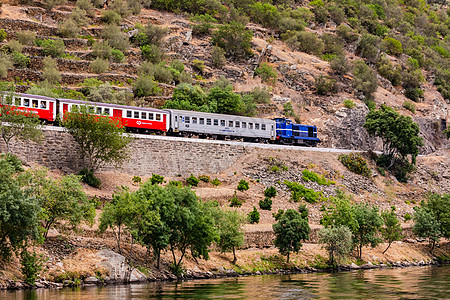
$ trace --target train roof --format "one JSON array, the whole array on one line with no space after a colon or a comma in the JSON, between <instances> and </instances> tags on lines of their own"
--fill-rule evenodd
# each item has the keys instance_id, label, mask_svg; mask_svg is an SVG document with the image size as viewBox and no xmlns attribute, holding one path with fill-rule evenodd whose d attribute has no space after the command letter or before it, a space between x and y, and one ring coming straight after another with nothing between
<instances>
[{"instance_id":1,"label":"train roof","mask_svg":"<svg viewBox=\"0 0 450 300\"><path fill-rule=\"evenodd\" d=\"M129 110L152 111L151 112L167 113L165 112L167 111L158 109L141 107L123 105L107 103L95 102L87 101L83 100L63 99L58 99L62 102L69 103L73 103L83 105L105 106L109 107L114 108Z\"/></svg>"},{"instance_id":2,"label":"train roof","mask_svg":"<svg viewBox=\"0 0 450 300\"><path fill-rule=\"evenodd\" d=\"M217 118L225 118L223 117L237 118L252 122L260 122L264 121L269 122L273 122L273 120L264 118L258 118L242 116L237 115L221 114L204 112L194 111L189 111L173 109L167 109L168 111L172 111L176 113L181 113L181 114L185 113L194 114L200 114L211 117L212 118L216 117Z\"/></svg>"},{"instance_id":3,"label":"train roof","mask_svg":"<svg viewBox=\"0 0 450 300\"><path fill-rule=\"evenodd\" d=\"M37 95L33 95L24 93L13 93L13 95L16 95L22 97L27 97L36 99L45 100L52 100L56 101L56 99L51 97ZM9 92L3 92L5 94Z\"/></svg>"}]
</instances>

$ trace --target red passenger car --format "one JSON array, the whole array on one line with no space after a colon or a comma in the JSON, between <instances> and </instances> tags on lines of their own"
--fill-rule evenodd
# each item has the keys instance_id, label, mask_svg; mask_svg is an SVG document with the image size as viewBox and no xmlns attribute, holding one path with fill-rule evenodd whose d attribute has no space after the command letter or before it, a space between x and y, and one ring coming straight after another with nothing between
<instances>
[{"instance_id":1,"label":"red passenger car","mask_svg":"<svg viewBox=\"0 0 450 300\"><path fill-rule=\"evenodd\" d=\"M14 93L13 106L18 109L36 113L40 119L50 123L55 121L56 119L57 100L56 99L43 96L24 94Z\"/></svg>"}]
</instances>

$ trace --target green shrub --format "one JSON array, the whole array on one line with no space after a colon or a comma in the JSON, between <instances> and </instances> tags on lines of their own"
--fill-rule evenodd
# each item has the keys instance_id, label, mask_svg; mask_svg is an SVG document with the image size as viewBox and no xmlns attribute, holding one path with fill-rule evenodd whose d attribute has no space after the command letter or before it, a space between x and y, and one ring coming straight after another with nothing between
<instances>
[{"instance_id":1,"label":"green shrub","mask_svg":"<svg viewBox=\"0 0 450 300\"><path fill-rule=\"evenodd\" d=\"M392 84L392 85L396 86L400 84L402 79L401 70L400 66L394 66L391 62L386 56L382 56L378 61L376 67L377 65L377 70L380 75L389 80Z\"/></svg>"},{"instance_id":2,"label":"green shrub","mask_svg":"<svg viewBox=\"0 0 450 300\"><path fill-rule=\"evenodd\" d=\"M423 90L419 88L407 88L404 93L405 97L406 97L409 99L414 101L415 102L419 102L423 96L424 94Z\"/></svg>"},{"instance_id":3,"label":"green shrub","mask_svg":"<svg viewBox=\"0 0 450 300\"><path fill-rule=\"evenodd\" d=\"M62 56L65 52L65 46L63 41L58 39L59 40L54 40L48 39L46 40L36 40L36 42L37 46L42 47L42 52L43 56L62 57Z\"/></svg>"},{"instance_id":4,"label":"green shrub","mask_svg":"<svg viewBox=\"0 0 450 300\"><path fill-rule=\"evenodd\" d=\"M221 183L219 179L216 178L210 182L216 187L220 185Z\"/></svg>"},{"instance_id":5,"label":"green shrub","mask_svg":"<svg viewBox=\"0 0 450 300\"><path fill-rule=\"evenodd\" d=\"M406 213L404 216L404 220L406 221L410 221L412 219L412 215L410 213Z\"/></svg>"},{"instance_id":6,"label":"green shrub","mask_svg":"<svg viewBox=\"0 0 450 300\"><path fill-rule=\"evenodd\" d=\"M114 62L118 63L122 63L124 60L125 56L122 51L118 50L119 49L115 49L111 51L112 58Z\"/></svg>"},{"instance_id":7,"label":"green shrub","mask_svg":"<svg viewBox=\"0 0 450 300\"><path fill-rule=\"evenodd\" d=\"M387 53L397 56L403 53L403 49L402 44L401 42L393 38L388 38L388 37L383 40L382 45L386 50Z\"/></svg>"},{"instance_id":8,"label":"green shrub","mask_svg":"<svg viewBox=\"0 0 450 300\"><path fill-rule=\"evenodd\" d=\"M250 224L260 223L259 222L260 218L260 214L257 210L256 207L253 207L253 211L252 211L247 215L247 219Z\"/></svg>"},{"instance_id":9,"label":"green shrub","mask_svg":"<svg viewBox=\"0 0 450 300\"><path fill-rule=\"evenodd\" d=\"M380 42L380 38L376 36L369 34L363 34L358 44L358 51L360 56L374 62L378 55L379 49L378 47Z\"/></svg>"},{"instance_id":10,"label":"green shrub","mask_svg":"<svg viewBox=\"0 0 450 300\"><path fill-rule=\"evenodd\" d=\"M142 180L140 176L134 176L132 179L133 184L141 184Z\"/></svg>"},{"instance_id":11,"label":"green shrub","mask_svg":"<svg viewBox=\"0 0 450 300\"><path fill-rule=\"evenodd\" d=\"M96 58L90 65L91 70L95 73L98 74L103 73L107 71L109 67L109 63L107 60L100 58Z\"/></svg>"},{"instance_id":12,"label":"green shrub","mask_svg":"<svg viewBox=\"0 0 450 300\"><path fill-rule=\"evenodd\" d=\"M180 181L169 181L169 182L168 184L172 186L181 187L183 186L183 183Z\"/></svg>"},{"instance_id":13,"label":"green shrub","mask_svg":"<svg viewBox=\"0 0 450 300\"><path fill-rule=\"evenodd\" d=\"M13 67L13 63L10 56L7 54L0 52L0 78L4 78L7 77L8 73L8 69Z\"/></svg>"},{"instance_id":14,"label":"green shrub","mask_svg":"<svg viewBox=\"0 0 450 300\"><path fill-rule=\"evenodd\" d=\"M2 47L2 50L6 50L6 52L11 53L11 54L15 52L21 53L23 49L24 46L18 41L13 39L14 40L9 40L7 44Z\"/></svg>"},{"instance_id":15,"label":"green shrub","mask_svg":"<svg viewBox=\"0 0 450 300\"><path fill-rule=\"evenodd\" d=\"M79 34L81 30L73 19L70 18L64 21L63 21L58 24L58 35L65 38L73 38L79 35Z\"/></svg>"},{"instance_id":16,"label":"green shrub","mask_svg":"<svg viewBox=\"0 0 450 300\"><path fill-rule=\"evenodd\" d=\"M366 177L370 177L372 173L368 165L366 160L358 153L352 153L347 155L343 154L338 157L339 161L345 166L352 172L356 174L361 175Z\"/></svg>"},{"instance_id":17,"label":"green shrub","mask_svg":"<svg viewBox=\"0 0 450 300\"><path fill-rule=\"evenodd\" d=\"M91 0L77 0L76 5L79 8L85 11L89 17L94 17L95 15L95 11L94 6Z\"/></svg>"},{"instance_id":18,"label":"green shrub","mask_svg":"<svg viewBox=\"0 0 450 300\"><path fill-rule=\"evenodd\" d=\"M12 54L12 58L15 66L21 68L25 68L29 65L30 61L30 59L26 56L16 51L15 50Z\"/></svg>"},{"instance_id":19,"label":"green shrub","mask_svg":"<svg viewBox=\"0 0 450 300\"><path fill-rule=\"evenodd\" d=\"M206 175L202 175L197 178L200 179L202 181L207 183L210 182L210 177Z\"/></svg>"},{"instance_id":20,"label":"green shrub","mask_svg":"<svg viewBox=\"0 0 450 300\"><path fill-rule=\"evenodd\" d=\"M336 82L337 81L327 76L321 75L320 76L315 78L315 88L318 95L327 95L331 93L332 94L336 93L338 91L338 87Z\"/></svg>"},{"instance_id":21,"label":"green shrub","mask_svg":"<svg viewBox=\"0 0 450 300\"><path fill-rule=\"evenodd\" d=\"M324 185L328 186L331 185L335 185L335 182L330 180L327 180L323 175L319 175L316 173L315 172L304 169L302 172L302 179L306 181L311 181L316 182L320 185Z\"/></svg>"},{"instance_id":22,"label":"green shrub","mask_svg":"<svg viewBox=\"0 0 450 300\"><path fill-rule=\"evenodd\" d=\"M148 76L140 75L136 80L134 83L133 88L133 92L135 97L143 97L155 95L160 94L161 90L154 82L152 77Z\"/></svg>"},{"instance_id":23,"label":"green shrub","mask_svg":"<svg viewBox=\"0 0 450 300\"><path fill-rule=\"evenodd\" d=\"M160 184L164 182L164 177L160 175L156 174L152 174L152 176L150 180L152 185L156 185Z\"/></svg>"},{"instance_id":24,"label":"green shrub","mask_svg":"<svg viewBox=\"0 0 450 300\"><path fill-rule=\"evenodd\" d=\"M351 70L351 66L348 61L345 57L344 55L338 55L331 59L330 63L330 67L335 73L339 75L343 75L347 73Z\"/></svg>"},{"instance_id":25,"label":"green shrub","mask_svg":"<svg viewBox=\"0 0 450 300\"><path fill-rule=\"evenodd\" d=\"M322 40L315 33L303 31L299 32L290 33L290 32L281 35L283 39L285 39L287 43L298 49L303 52L310 54L319 55L323 53L324 44Z\"/></svg>"},{"instance_id":26,"label":"green shrub","mask_svg":"<svg viewBox=\"0 0 450 300\"><path fill-rule=\"evenodd\" d=\"M272 208L272 199L268 197L264 197L266 198L264 200L260 200L259 203L259 207L263 210L269 210L269 212Z\"/></svg>"},{"instance_id":27,"label":"green shrub","mask_svg":"<svg viewBox=\"0 0 450 300\"><path fill-rule=\"evenodd\" d=\"M371 99L373 97L373 93L377 90L378 84L377 78L375 73L372 69L368 67L364 61L359 60L355 62L355 64L353 73L354 77L353 82L354 88L363 93L363 94L367 99Z\"/></svg>"},{"instance_id":28,"label":"green shrub","mask_svg":"<svg viewBox=\"0 0 450 300\"><path fill-rule=\"evenodd\" d=\"M352 109L356 107L356 105L353 100L349 99L347 99L343 101L345 107L351 109Z\"/></svg>"},{"instance_id":29,"label":"green shrub","mask_svg":"<svg viewBox=\"0 0 450 300\"><path fill-rule=\"evenodd\" d=\"M226 64L225 50L217 46L213 46L211 53L211 57L213 65L213 66L220 69L221 68Z\"/></svg>"},{"instance_id":30,"label":"green shrub","mask_svg":"<svg viewBox=\"0 0 450 300\"><path fill-rule=\"evenodd\" d=\"M272 186L268 187L268 188L264 190L264 196L267 198L272 198L276 196L277 194L276 188Z\"/></svg>"},{"instance_id":31,"label":"green shrub","mask_svg":"<svg viewBox=\"0 0 450 300\"><path fill-rule=\"evenodd\" d=\"M276 85L277 79L277 72L272 66L267 63L261 63L255 71L255 75L260 76L262 82L273 85Z\"/></svg>"},{"instance_id":32,"label":"green shrub","mask_svg":"<svg viewBox=\"0 0 450 300\"><path fill-rule=\"evenodd\" d=\"M224 49L226 55L229 57L237 58L249 56L252 53L251 48L251 44L253 33L250 31L245 29L245 25L234 21L218 26L218 29L214 32L212 40L213 44Z\"/></svg>"},{"instance_id":33,"label":"green shrub","mask_svg":"<svg viewBox=\"0 0 450 300\"><path fill-rule=\"evenodd\" d=\"M135 42L140 46L148 45L152 45L161 46L165 37L168 33L169 32L168 28L166 28L152 24L153 23L148 23L145 28L141 28L139 29L139 33L135 39Z\"/></svg>"},{"instance_id":34,"label":"green shrub","mask_svg":"<svg viewBox=\"0 0 450 300\"><path fill-rule=\"evenodd\" d=\"M239 199L237 196L237 193L235 192L233 197L230 200L229 198L230 206L231 207L241 207L244 201Z\"/></svg>"},{"instance_id":35,"label":"green shrub","mask_svg":"<svg viewBox=\"0 0 450 300\"><path fill-rule=\"evenodd\" d=\"M249 184L246 180L242 179L241 179L238 184L237 189L237 190L242 191L247 191L249 188Z\"/></svg>"},{"instance_id":36,"label":"green shrub","mask_svg":"<svg viewBox=\"0 0 450 300\"><path fill-rule=\"evenodd\" d=\"M18 40L22 45L33 46L35 43L36 37L36 33L31 31L26 30L26 31L17 32L16 35Z\"/></svg>"},{"instance_id":37,"label":"green shrub","mask_svg":"<svg viewBox=\"0 0 450 300\"><path fill-rule=\"evenodd\" d=\"M45 57L43 61L43 65L44 65L42 72L42 76L44 80L48 81L49 83L54 84L60 81L61 79L61 75L58 68L56 60L51 58L52 57Z\"/></svg>"},{"instance_id":38,"label":"green shrub","mask_svg":"<svg viewBox=\"0 0 450 300\"><path fill-rule=\"evenodd\" d=\"M164 52L163 51L159 46L153 45L145 45L140 47L143 58L153 63L157 63L161 62L164 56Z\"/></svg>"},{"instance_id":39,"label":"green shrub","mask_svg":"<svg viewBox=\"0 0 450 300\"><path fill-rule=\"evenodd\" d=\"M199 181L201 180L191 174L191 176L186 179L186 183L191 186L198 186Z\"/></svg>"},{"instance_id":40,"label":"green shrub","mask_svg":"<svg viewBox=\"0 0 450 300\"><path fill-rule=\"evenodd\" d=\"M118 25L121 23L122 19L122 18L116 11L112 10L106 10L102 12L101 21L107 24L113 24Z\"/></svg>"},{"instance_id":41,"label":"green shrub","mask_svg":"<svg viewBox=\"0 0 450 300\"><path fill-rule=\"evenodd\" d=\"M193 69L200 73L201 74L203 74L203 72L205 68L204 62L200 60L196 59L192 61L192 65Z\"/></svg>"},{"instance_id":42,"label":"green shrub","mask_svg":"<svg viewBox=\"0 0 450 300\"><path fill-rule=\"evenodd\" d=\"M352 43L358 40L358 35L353 29L348 26L344 24L342 24L338 26L336 31L337 35L344 39L347 43Z\"/></svg>"},{"instance_id":43,"label":"green shrub","mask_svg":"<svg viewBox=\"0 0 450 300\"><path fill-rule=\"evenodd\" d=\"M217 23L217 20L214 18L209 14L204 14L200 15L197 15L191 18L191 21L197 23L192 26L192 33L195 35L201 36L206 35L210 35L213 29L214 29L214 25L211 23Z\"/></svg>"},{"instance_id":44,"label":"green shrub","mask_svg":"<svg viewBox=\"0 0 450 300\"><path fill-rule=\"evenodd\" d=\"M402 106L406 109L410 111L414 114L416 113L416 105L413 103L409 101L404 101Z\"/></svg>"},{"instance_id":45,"label":"green shrub","mask_svg":"<svg viewBox=\"0 0 450 300\"><path fill-rule=\"evenodd\" d=\"M31 255L27 250L23 250L21 253L20 260L21 265L22 265L21 269L23 276L24 274L25 282L33 286L35 282L38 278L38 276L43 267L42 264L42 258L34 252Z\"/></svg>"},{"instance_id":46,"label":"green shrub","mask_svg":"<svg viewBox=\"0 0 450 300\"><path fill-rule=\"evenodd\" d=\"M112 53L113 49L112 48L107 41L103 41L99 42L95 42L92 46L92 53L95 57L99 58L108 59L112 57Z\"/></svg>"},{"instance_id":47,"label":"green shrub","mask_svg":"<svg viewBox=\"0 0 450 300\"><path fill-rule=\"evenodd\" d=\"M301 184L294 182L290 182L286 180L284 183L291 191L291 199L296 202L297 202L303 199L304 200L309 203L315 203L322 200L326 200L325 199L322 192L316 192L312 189L308 189Z\"/></svg>"},{"instance_id":48,"label":"green shrub","mask_svg":"<svg viewBox=\"0 0 450 300\"><path fill-rule=\"evenodd\" d=\"M81 181L87 184L92 187L96 188L100 188L101 184L101 180L95 176L93 170L89 170L86 168L84 168L77 174L81 176Z\"/></svg>"},{"instance_id":49,"label":"green shrub","mask_svg":"<svg viewBox=\"0 0 450 300\"><path fill-rule=\"evenodd\" d=\"M278 26L281 15L278 11L277 7L269 3L257 2L249 6L251 16L253 21L262 25L265 27L274 28Z\"/></svg>"},{"instance_id":50,"label":"green shrub","mask_svg":"<svg viewBox=\"0 0 450 300\"><path fill-rule=\"evenodd\" d=\"M0 42L2 42L6 39L7 35L6 31L4 29L0 29Z\"/></svg>"},{"instance_id":51,"label":"green shrub","mask_svg":"<svg viewBox=\"0 0 450 300\"><path fill-rule=\"evenodd\" d=\"M119 26L113 25L108 25L103 28L102 33L102 37L107 40L110 46L115 49L122 51L129 49L130 45L128 35L124 32L123 32Z\"/></svg>"}]
</instances>

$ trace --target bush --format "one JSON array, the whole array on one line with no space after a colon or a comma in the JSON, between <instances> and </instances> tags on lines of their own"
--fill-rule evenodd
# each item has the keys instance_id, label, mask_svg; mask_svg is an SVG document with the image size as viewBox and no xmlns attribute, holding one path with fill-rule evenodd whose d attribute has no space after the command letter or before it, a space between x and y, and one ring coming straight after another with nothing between
<instances>
[{"instance_id":1,"label":"bush","mask_svg":"<svg viewBox=\"0 0 450 300\"><path fill-rule=\"evenodd\" d=\"M239 58L248 56L252 53L251 48L251 44L253 33L250 31L245 29L245 25L233 21L228 24L218 26L218 30L215 31L213 35L212 42L215 45L224 49L225 53L228 57Z\"/></svg>"},{"instance_id":2,"label":"bush","mask_svg":"<svg viewBox=\"0 0 450 300\"><path fill-rule=\"evenodd\" d=\"M164 63L159 63L161 64L153 65L153 71L152 69L153 76L155 80L156 81L164 83L169 84L172 82L173 78L172 72L166 67ZM149 61L148 64L151 64Z\"/></svg>"},{"instance_id":3,"label":"bush","mask_svg":"<svg viewBox=\"0 0 450 300\"><path fill-rule=\"evenodd\" d=\"M250 93L250 94L252 97L254 102L260 104L266 104L270 103L271 97L271 95L268 89L264 87L263 88L257 87L255 87Z\"/></svg>"},{"instance_id":4,"label":"bush","mask_svg":"<svg viewBox=\"0 0 450 300\"><path fill-rule=\"evenodd\" d=\"M133 184L137 185L142 183L142 178L139 176L133 176L132 180Z\"/></svg>"},{"instance_id":5,"label":"bush","mask_svg":"<svg viewBox=\"0 0 450 300\"><path fill-rule=\"evenodd\" d=\"M351 70L351 66L346 58L342 55L339 55L335 57L330 61L330 67L335 73L339 75L343 75L347 73Z\"/></svg>"},{"instance_id":6,"label":"bush","mask_svg":"<svg viewBox=\"0 0 450 300\"><path fill-rule=\"evenodd\" d=\"M110 4L108 8L115 11L123 17L128 17L131 12L130 13L128 2L127 4L127 0L116 0L111 3Z\"/></svg>"},{"instance_id":7,"label":"bush","mask_svg":"<svg viewBox=\"0 0 450 300\"><path fill-rule=\"evenodd\" d=\"M140 47L143 58L153 63L158 63L162 61L164 57L164 51L159 47L155 45L145 45Z\"/></svg>"},{"instance_id":8,"label":"bush","mask_svg":"<svg viewBox=\"0 0 450 300\"><path fill-rule=\"evenodd\" d=\"M36 37L36 33L31 31L26 30L26 31L17 32L16 35L18 40L22 45L33 46L35 43ZM1 37L0 39L1 41Z\"/></svg>"},{"instance_id":9,"label":"bush","mask_svg":"<svg viewBox=\"0 0 450 300\"><path fill-rule=\"evenodd\" d=\"M201 74L203 74L203 72L205 68L204 62L200 60L196 59L192 61L192 65L193 69L200 73Z\"/></svg>"},{"instance_id":10,"label":"bush","mask_svg":"<svg viewBox=\"0 0 450 300\"><path fill-rule=\"evenodd\" d=\"M73 38L80 34L80 29L77 23L72 19L70 18L58 24L58 32L59 36L67 38Z\"/></svg>"},{"instance_id":11,"label":"bush","mask_svg":"<svg viewBox=\"0 0 450 300\"><path fill-rule=\"evenodd\" d=\"M383 56L378 60L377 65L377 70L380 75L387 79L395 86L399 85L401 82L402 77L401 72L401 67L399 66L394 66L391 62L386 56Z\"/></svg>"},{"instance_id":12,"label":"bush","mask_svg":"<svg viewBox=\"0 0 450 300\"><path fill-rule=\"evenodd\" d=\"M281 35L286 41L289 44L303 52L310 54L318 55L322 54L323 49L324 45L323 41L314 33L309 32L305 32L296 32L292 34L288 32L288 33Z\"/></svg>"},{"instance_id":13,"label":"bush","mask_svg":"<svg viewBox=\"0 0 450 300\"><path fill-rule=\"evenodd\" d=\"M210 182L216 187L220 185L221 183L219 179L216 178Z\"/></svg>"},{"instance_id":14,"label":"bush","mask_svg":"<svg viewBox=\"0 0 450 300\"><path fill-rule=\"evenodd\" d=\"M255 71L255 75L260 76L262 82L273 85L276 85L277 79L277 72L272 66L267 63L261 63Z\"/></svg>"},{"instance_id":15,"label":"bush","mask_svg":"<svg viewBox=\"0 0 450 300\"><path fill-rule=\"evenodd\" d=\"M151 23L148 23L145 28L139 30L139 33L136 38L135 41L139 46L150 45L152 45L161 46L164 39L167 35L169 31L168 28L164 28L160 26L155 25Z\"/></svg>"},{"instance_id":16,"label":"bush","mask_svg":"<svg viewBox=\"0 0 450 300\"><path fill-rule=\"evenodd\" d=\"M118 50L119 49L115 49L111 51L112 58L114 62L118 63L122 63L124 60L125 56L122 51Z\"/></svg>"},{"instance_id":17,"label":"bush","mask_svg":"<svg viewBox=\"0 0 450 300\"><path fill-rule=\"evenodd\" d=\"M202 175L197 178L206 183L210 182L210 177L206 175Z\"/></svg>"},{"instance_id":18,"label":"bush","mask_svg":"<svg viewBox=\"0 0 450 300\"><path fill-rule=\"evenodd\" d=\"M336 82L337 81L327 76L321 75L319 77L315 78L315 85L316 91L318 95L327 95L331 93L335 93L338 91L338 87Z\"/></svg>"},{"instance_id":19,"label":"bush","mask_svg":"<svg viewBox=\"0 0 450 300\"><path fill-rule=\"evenodd\" d=\"M4 29L0 29L0 42L2 42L6 39L7 35L6 31Z\"/></svg>"},{"instance_id":20,"label":"bush","mask_svg":"<svg viewBox=\"0 0 450 300\"><path fill-rule=\"evenodd\" d=\"M63 3L65 1L63 0L44 0L43 3L45 9L49 10L53 9L56 5L59 5Z\"/></svg>"},{"instance_id":21,"label":"bush","mask_svg":"<svg viewBox=\"0 0 450 300\"><path fill-rule=\"evenodd\" d=\"M108 43L107 41L103 41L99 42L95 42L92 47L92 54L98 58L108 59L112 57L112 53L113 49L112 48Z\"/></svg>"},{"instance_id":22,"label":"bush","mask_svg":"<svg viewBox=\"0 0 450 300\"><path fill-rule=\"evenodd\" d=\"M260 214L257 210L256 207L253 207L253 211L252 211L247 215L247 219L250 224L255 224L259 223L260 218Z\"/></svg>"},{"instance_id":23,"label":"bush","mask_svg":"<svg viewBox=\"0 0 450 300\"><path fill-rule=\"evenodd\" d=\"M324 185L328 186L331 185L335 185L335 182L330 180L327 180L323 175L319 175L316 173L315 172L304 169L302 172L302 179L305 181L311 181L316 182L320 185Z\"/></svg>"},{"instance_id":24,"label":"bush","mask_svg":"<svg viewBox=\"0 0 450 300\"><path fill-rule=\"evenodd\" d=\"M237 193L235 192L233 197L230 200L229 198L230 206L231 207L241 207L244 201L239 199L237 196Z\"/></svg>"},{"instance_id":25,"label":"bush","mask_svg":"<svg viewBox=\"0 0 450 300\"><path fill-rule=\"evenodd\" d=\"M276 196L277 192L275 187L271 186L269 187L268 188L264 190L264 196L267 198L272 198Z\"/></svg>"},{"instance_id":26,"label":"bush","mask_svg":"<svg viewBox=\"0 0 450 300\"><path fill-rule=\"evenodd\" d=\"M336 31L337 35L344 39L347 43L352 43L358 40L358 34L352 29L348 26L348 25L342 24L338 26Z\"/></svg>"},{"instance_id":27,"label":"bush","mask_svg":"<svg viewBox=\"0 0 450 300\"><path fill-rule=\"evenodd\" d=\"M102 37L107 40L110 46L115 49L122 51L129 49L130 45L128 35L124 32L121 29L121 28L115 25L108 25L102 29Z\"/></svg>"},{"instance_id":28,"label":"bush","mask_svg":"<svg viewBox=\"0 0 450 300\"><path fill-rule=\"evenodd\" d=\"M393 38L389 38L387 37L383 40L382 45L386 52L392 55L398 56L403 53L403 49L402 44L401 42Z\"/></svg>"},{"instance_id":29,"label":"bush","mask_svg":"<svg viewBox=\"0 0 450 300\"><path fill-rule=\"evenodd\" d=\"M58 39L59 40L52 40L49 39L45 40L36 40L36 44L40 47L42 47L42 52L43 56L61 57L65 52L65 46L63 41Z\"/></svg>"},{"instance_id":30,"label":"bush","mask_svg":"<svg viewBox=\"0 0 450 300\"><path fill-rule=\"evenodd\" d=\"M191 21L197 23L192 26L192 33L195 35L201 36L206 35L210 35L214 26L212 23L216 23L218 21L210 15L208 14L204 14L202 15L197 15L191 18Z\"/></svg>"},{"instance_id":31,"label":"bush","mask_svg":"<svg viewBox=\"0 0 450 300\"><path fill-rule=\"evenodd\" d=\"M9 53L17 52L21 53L23 49L23 45L16 40L9 40L7 44L2 47L2 49L4 49Z\"/></svg>"},{"instance_id":32,"label":"bush","mask_svg":"<svg viewBox=\"0 0 450 300\"><path fill-rule=\"evenodd\" d=\"M252 19L254 22L259 23L265 27L273 28L278 27L279 21L281 16L278 11L277 7L269 3L257 2L249 6Z\"/></svg>"},{"instance_id":33,"label":"bush","mask_svg":"<svg viewBox=\"0 0 450 300\"><path fill-rule=\"evenodd\" d=\"M363 93L363 94L367 99L371 99L373 97L373 93L377 90L378 84L377 78L375 72L367 66L365 62L361 60L355 62L354 70L353 73L354 77L353 82L354 88Z\"/></svg>"},{"instance_id":34,"label":"bush","mask_svg":"<svg viewBox=\"0 0 450 300\"><path fill-rule=\"evenodd\" d=\"M403 217L405 221L410 221L412 219L412 215L409 213L405 213L404 217Z\"/></svg>"},{"instance_id":35,"label":"bush","mask_svg":"<svg viewBox=\"0 0 450 300\"><path fill-rule=\"evenodd\" d=\"M12 58L15 66L21 68L25 68L29 65L30 61L30 59L26 56L16 51L15 50L12 54Z\"/></svg>"},{"instance_id":36,"label":"bush","mask_svg":"<svg viewBox=\"0 0 450 300\"><path fill-rule=\"evenodd\" d=\"M358 153L352 153L347 155L343 154L338 157L339 161L345 166L352 172L356 174L361 175L366 177L370 177L372 173L368 165L366 160Z\"/></svg>"},{"instance_id":37,"label":"bush","mask_svg":"<svg viewBox=\"0 0 450 300\"><path fill-rule=\"evenodd\" d=\"M242 191L247 191L249 188L249 183L243 179L241 179L237 187L237 190Z\"/></svg>"},{"instance_id":38,"label":"bush","mask_svg":"<svg viewBox=\"0 0 450 300\"><path fill-rule=\"evenodd\" d=\"M356 105L353 100L349 99L347 99L343 101L345 107L351 109L352 109L356 107Z\"/></svg>"},{"instance_id":39,"label":"bush","mask_svg":"<svg viewBox=\"0 0 450 300\"><path fill-rule=\"evenodd\" d=\"M405 97L415 102L419 102L423 97L424 93L422 89L418 88L407 88L404 93Z\"/></svg>"},{"instance_id":40,"label":"bush","mask_svg":"<svg viewBox=\"0 0 450 300\"><path fill-rule=\"evenodd\" d=\"M160 93L160 89L155 83L152 78L152 77L140 75L136 80L133 86L133 92L135 97L143 97L155 95Z\"/></svg>"},{"instance_id":41,"label":"bush","mask_svg":"<svg viewBox=\"0 0 450 300\"><path fill-rule=\"evenodd\" d=\"M122 18L116 11L112 10L106 10L102 12L102 14L101 19L104 23L112 25L120 25Z\"/></svg>"},{"instance_id":42,"label":"bush","mask_svg":"<svg viewBox=\"0 0 450 300\"><path fill-rule=\"evenodd\" d=\"M95 176L93 170L89 170L86 168L84 168L77 174L81 176L81 181L87 184L92 187L96 188L100 188L101 184L101 180Z\"/></svg>"},{"instance_id":43,"label":"bush","mask_svg":"<svg viewBox=\"0 0 450 300\"><path fill-rule=\"evenodd\" d=\"M91 0L77 0L76 5L78 8L85 11L89 17L94 17L95 15L94 5L93 4Z\"/></svg>"},{"instance_id":44,"label":"bush","mask_svg":"<svg viewBox=\"0 0 450 300\"><path fill-rule=\"evenodd\" d=\"M416 105L413 103L409 101L404 101L402 106L406 109L410 111L414 114L416 113Z\"/></svg>"},{"instance_id":45,"label":"bush","mask_svg":"<svg viewBox=\"0 0 450 300\"><path fill-rule=\"evenodd\" d=\"M13 64L9 55L0 52L0 78L4 78L7 77L8 73L8 69L13 67Z\"/></svg>"},{"instance_id":46,"label":"bush","mask_svg":"<svg viewBox=\"0 0 450 300\"><path fill-rule=\"evenodd\" d=\"M150 180L152 185L156 185L160 184L164 182L164 177L160 175L156 174L152 174L152 176Z\"/></svg>"},{"instance_id":47,"label":"bush","mask_svg":"<svg viewBox=\"0 0 450 300\"><path fill-rule=\"evenodd\" d=\"M60 81L61 79L61 75L57 66L57 62L56 60L51 58L52 57L45 57L43 61L43 65L44 65L42 72L42 76L44 80L48 81L49 83L54 84Z\"/></svg>"},{"instance_id":48,"label":"bush","mask_svg":"<svg viewBox=\"0 0 450 300\"><path fill-rule=\"evenodd\" d=\"M31 254L26 250L22 250L21 255L20 262L22 266L21 269L23 276L24 274L25 282L33 286L35 282L38 277L39 274L42 269L42 258L34 252Z\"/></svg>"},{"instance_id":49,"label":"bush","mask_svg":"<svg viewBox=\"0 0 450 300\"><path fill-rule=\"evenodd\" d=\"M221 68L226 65L225 50L217 46L213 46L211 53L212 62L213 66L220 69Z\"/></svg>"},{"instance_id":50,"label":"bush","mask_svg":"<svg viewBox=\"0 0 450 300\"><path fill-rule=\"evenodd\" d=\"M96 58L90 65L91 70L95 73L98 74L103 73L107 71L109 67L109 63L107 60L100 58Z\"/></svg>"},{"instance_id":51,"label":"bush","mask_svg":"<svg viewBox=\"0 0 450 300\"><path fill-rule=\"evenodd\" d=\"M375 61L378 56L379 49L378 46L380 42L380 38L376 36L369 34L363 34L359 42L358 47L358 51L361 57L365 58L371 61Z\"/></svg>"},{"instance_id":52,"label":"bush","mask_svg":"<svg viewBox=\"0 0 450 300\"><path fill-rule=\"evenodd\" d=\"M191 176L186 179L186 183L191 186L198 186L198 184L200 180L191 174Z\"/></svg>"},{"instance_id":53,"label":"bush","mask_svg":"<svg viewBox=\"0 0 450 300\"><path fill-rule=\"evenodd\" d=\"M259 203L259 207L263 210L267 210L271 211L272 207L272 199L267 197L266 196L264 200L260 200Z\"/></svg>"},{"instance_id":54,"label":"bush","mask_svg":"<svg viewBox=\"0 0 450 300\"><path fill-rule=\"evenodd\" d=\"M316 192L312 189L308 189L302 185L298 183L294 182L290 182L286 180L284 183L291 191L291 198L294 202L298 202L302 199L309 203L315 203L323 199L325 199L323 196L322 192Z\"/></svg>"}]
</instances>

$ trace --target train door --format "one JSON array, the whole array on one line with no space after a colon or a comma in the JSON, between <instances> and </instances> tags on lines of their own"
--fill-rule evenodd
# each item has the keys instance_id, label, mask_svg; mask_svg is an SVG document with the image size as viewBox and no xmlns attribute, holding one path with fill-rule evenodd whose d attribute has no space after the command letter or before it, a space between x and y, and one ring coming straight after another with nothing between
<instances>
[{"instance_id":1,"label":"train door","mask_svg":"<svg viewBox=\"0 0 450 300\"><path fill-rule=\"evenodd\" d=\"M179 123L180 121L179 118L182 117L177 114L174 114L174 132L178 132L179 128Z\"/></svg>"},{"instance_id":2,"label":"train door","mask_svg":"<svg viewBox=\"0 0 450 300\"><path fill-rule=\"evenodd\" d=\"M314 128L312 127L308 127L308 137L314 137Z\"/></svg>"},{"instance_id":3,"label":"train door","mask_svg":"<svg viewBox=\"0 0 450 300\"><path fill-rule=\"evenodd\" d=\"M274 125L271 125L271 133L270 131L271 140L275 140L275 130Z\"/></svg>"},{"instance_id":4,"label":"train door","mask_svg":"<svg viewBox=\"0 0 450 300\"><path fill-rule=\"evenodd\" d=\"M118 120L119 120L122 125L125 125L123 124L122 123L122 110L118 109L113 109L113 119Z\"/></svg>"},{"instance_id":5,"label":"train door","mask_svg":"<svg viewBox=\"0 0 450 300\"><path fill-rule=\"evenodd\" d=\"M50 101L49 102L49 106L50 118L52 119L48 121L55 121L56 117L56 112L54 108L54 102Z\"/></svg>"}]
</instances>

